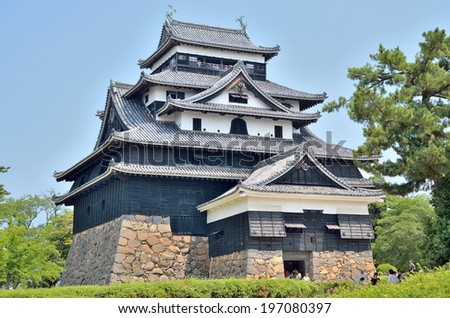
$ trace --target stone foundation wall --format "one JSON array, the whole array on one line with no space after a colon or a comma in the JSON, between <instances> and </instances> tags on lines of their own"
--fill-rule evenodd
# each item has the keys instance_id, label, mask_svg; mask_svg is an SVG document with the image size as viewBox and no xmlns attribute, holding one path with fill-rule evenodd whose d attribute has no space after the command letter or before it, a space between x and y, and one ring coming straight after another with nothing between
<instances>
[{"instance_id":1,"label":"stone foundation wall","mask_svg":"<svg viewBox=\"0 0 450 318\"><path fill-rule=\"evenodd\" d=\"M283 251L270 251L246 250L209 259L207 237L172 235L169 218L125 215L117 219L74 235L73 241L66 264L66 271L63 275L61 285L80 285L93 284L102 285L135 281L161 281L186 278L186 276L219 278L230 277L265 278L284 278ZM307 270L314 281L354 280L363 273L367 274L375 270L371 251L359 252L324 251L326 252L311 252L300 257L307 261Z\"/></svg>"},{"instance_id":2,"label":"stone foundation wall","mask_svg":"<svg viewBox=\"0 0 450 318\"><path fill-rule=\"evenodd\" d=\"M281 250L273 251L261 251L253 249L249 249L247 256L247 267L246 278L284 278L284 270L283 259Z\"/></svg>"},{"instance_id":3,"label":"stone foundation wall","mask_svg":"<svg viewBox=\"0 0 450 318\"><path fill-rule=\"evenodd\" d=\"M100 225L88 230L74 235L72 244L65 265L65 271L62 276L61 281L61 285L104 285L109 283L111 267L113 267L122 220L120 218L104 224Z\"/></svg>"},{"instance_id":4,"label":"stone foundation wall","mask_svg":"<svg viewBox=\"0 0 450 318\"><path fill-rule=\"evenodd\" d=\"M247 256L247 251L239 251L231 254L215 257L211 257L210 264L210 278L215 278L238 277L245 277L246 264Z\"/></svg>"},{"instance_id":5,"label":"stone foundation wall","mask_svg":"<svg viewBox=\"0 0 450 318\"><path fill-rule=\"evenodd\" d=\"M325 252L312 252L311 256L310 267L311 279L315 281L328 281L351 280L355 280L362 274L368 274L371 272L375 271L375 268L371 251L358 252L348 251L344 252L336 251L327 251Z\"/></svg>"},{"instance_id":6,"label":"stone foundation wall","mask_svg":"<svg viewBox=\"0 0 450 318\"><path fill-rule=\"evenodd\" d=\"M107 284L134 281L160 281L185 278L186 276L203 277L208 277L209 267L208 242L207 237L184 236L172 235L169 218L126 215L117 219L75 235L66 265L66 271L62 279L62 285Z\"/></svg>"},{"instance_id":7,"label":"stone foundation wall","mask_svg":"<svg viewBox=\"0 0 450 318\"><path fill-rule=\"evenodd\" d=\"M282 251L271 251L245 250L230 254L211 258L211 278L239 277L256 278L279 278L283 277L284 268L283 266Z\"/></svg>"}]
</instances>

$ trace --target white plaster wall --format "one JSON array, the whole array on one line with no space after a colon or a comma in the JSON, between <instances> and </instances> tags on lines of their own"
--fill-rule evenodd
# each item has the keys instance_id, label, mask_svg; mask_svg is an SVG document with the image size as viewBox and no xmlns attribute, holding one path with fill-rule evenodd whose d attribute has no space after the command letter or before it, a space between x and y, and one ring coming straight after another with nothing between
<instances>
[{"instance_id":1,"label":"white plaster wall","mask_svg":"<svg viewBox=\"0 0 450 318\"><path fill-rule=\"evenodd\" d=\"M158 118L164 121L170 120L169 119L176 122L182 130L192 130L192 118L202 118L202 130L208 132L212 132L229 133L231 125L231 121L238 116L232 115L221 115L217 113L208 113L204 114L199 112L187 111L182 112L177 112L175 116L171 115L171 116L164 115ZM283 138L292 138L292 122L285 120L279 120L275 121L271 119L262 118L258 119L249 116L245 116L241 118L246 121L249 135L258 136L274 135L274 127L275 125L283 127Z\"/></svg>"},{"instance_id":2,"label":"white plaster wall","mask_svg":"<svg viewBox=\"0 0 450 318\"><path fill-rule=\"evenodd\" d=\"M149 94L149 100L147 104L145 105L148 105L155 101L166 101L166 92L169 91L173 91L184 92L185 94L185 98L188 98L198 93L199 92L193 89L188 89L184 88L182 89L174 87L164 86L158 85L156 86L151 86L148 91L144 92L142 95L142 99L144 99L145 94Z\"/></svg>"},{"instance_id":3,"label":"white plaster wall","mask_svg":"<svg viewBox=\"0 0 450 318\"><path fill-rule=\"evenodd\" d=\"M265 59L263 55L259 54L245 53L240 53L232 51L209 48L208 49L199 47L185 45L181 44L176 46L171 49L165 54L154 64L152 69L155 70L165 62L173 55L177 52L183 53L222 58L240 60L262 63L264 63Z\"/></svg>"},{"instance_id":4,"label":"white plaster wall","mask_svg":"<svg viewBox=\"0 0 450 318\"><path fill-rule=\"evenodd\" d=\"M368 215L368 203L376 200L372 199L348 198L335 199L323 196L312 196L298 195L298 198L274 197L269 194L265 197L257 197L247 196L241 197L220 206L212 208L207 211L207 223L213 222L233 216L248 211L263 211L274 212L297 213L303 213L303 210L323 210L323 214L343 214Z\"/></svg>"}]
</instances>

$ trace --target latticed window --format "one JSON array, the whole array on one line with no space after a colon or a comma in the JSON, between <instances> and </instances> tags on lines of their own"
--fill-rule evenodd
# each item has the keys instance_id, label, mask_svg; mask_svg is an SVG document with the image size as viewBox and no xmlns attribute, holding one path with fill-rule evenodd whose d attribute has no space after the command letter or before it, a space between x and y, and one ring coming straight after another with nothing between
<instances>
[{"instance_id":1,"label":"latticed window","mask_svg":"<svg viewBox=\"0 0 450 318\"><path fill-rule=\"evenodd\" d=\"M274 125L276 126L274 126L275 138L283 138L283 127L281 126Z\"/></svg>"},{"instance_id":2,"label":"latticed window","mask_svg":"<svg viewBox=\"0 0 450 318\"><path fill-rule=\"evenodd\" d=\"M246 123L243 119L239 118L234 118L231 123L230 134L237 134L244 135L248 135L248 132Z\"/></svg>"},{"instance_id":3,"label":"latticed window","mask_svg":"<svg viewBox=\"0 0 450 318\"><path fill-rule=\"evenodd\" d=\"M202 122L201 118L193 118L193 130L196 131L202 131Z\"/></svg>"}]
</instances>

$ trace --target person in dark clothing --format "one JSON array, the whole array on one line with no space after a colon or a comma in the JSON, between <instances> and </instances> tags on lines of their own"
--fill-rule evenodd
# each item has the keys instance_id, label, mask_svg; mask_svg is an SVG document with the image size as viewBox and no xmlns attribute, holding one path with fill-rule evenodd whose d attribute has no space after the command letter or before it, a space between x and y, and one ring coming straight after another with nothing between
<instances>
[{"instance_id":1,"label":"person in dark clothing","mask_svg":"<svg viewBox=\"0 0 450 318\"><path fill-rule=\"evenodd\" d=\"M379 276L377 272L375 272L373 277L371 279L371 281L370 279L372 285L376 285L380 280L381 279L377 276Z\"/></svg>"}]
</instances>

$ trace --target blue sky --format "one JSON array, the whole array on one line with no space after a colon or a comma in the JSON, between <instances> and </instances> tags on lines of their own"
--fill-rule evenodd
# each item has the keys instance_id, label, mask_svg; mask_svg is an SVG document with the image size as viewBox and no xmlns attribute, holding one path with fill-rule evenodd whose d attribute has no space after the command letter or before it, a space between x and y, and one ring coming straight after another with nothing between
<instances>
[{"instance_id":1,"label":"blue sky","mask_svg":"<svg viewBox=\"0 0 450 318\"><path fill-rule=\"evenodd\" d=\"M12 167L9 172L0 176L0 181L14 198L26 194L41 194L52 188L61 193L68 191L70 184L56 182L52 176L54 170L65 170L92 152L101 123L94 113L104 108L106 92L110 79L134 84L139 78L138 58L147 58L156 48L167 8L170 3L176 7L175 19L185 21L238 29L237 17L244 15L248 33L255 44L267 46L280 45L282 52L268 63L268 79L293 88L313 93L327 92L330 101L340 96L349 96L353 90L353 84L346 76L348 67L361 66L369 61L369 54L375 53L380 43L389 48L399 46L411 60L417 52L422 33L437 27L450 31L450 1L394 1L390 0L368 1L357 0L277 1L254 1L246 0L210 1L90 0L60 1L0 0L0 81L1 93L0 132L3 140L0 149L0 165ZM354 148L363 142L360 126L350 121L344 111L331 114L324 114L317 124L310 126L314 132L325 139L326 131L333 131L333 143L346 139L345 146ZM320 110L320 105L310 111Z\"/></svg>"}]
</instances>

